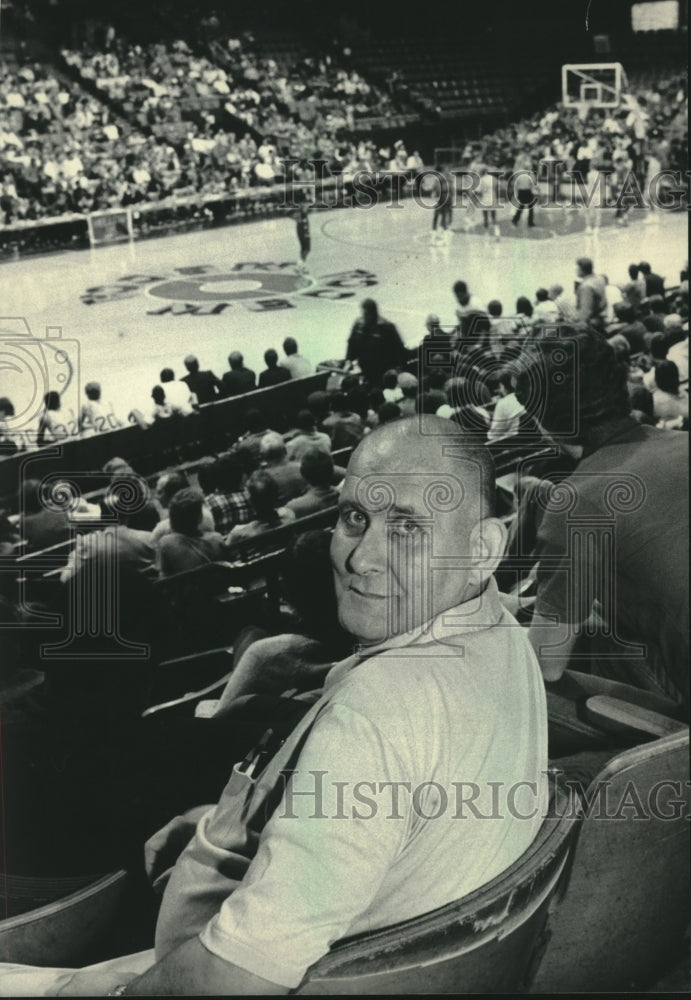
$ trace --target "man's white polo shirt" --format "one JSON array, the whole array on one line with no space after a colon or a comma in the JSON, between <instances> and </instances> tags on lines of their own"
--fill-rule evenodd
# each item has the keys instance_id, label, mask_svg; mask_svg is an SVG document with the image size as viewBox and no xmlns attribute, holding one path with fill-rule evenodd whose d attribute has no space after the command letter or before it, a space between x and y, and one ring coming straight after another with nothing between
<instances>
[{"instance_id":1,"label":"man's white polo shirt","mask_svg":"<svg viewBox=\"0 0 691 1000\"><path fill-rule=\"evenodd\" d=\"M435 909L465 895L494 878L519 858L536 836L547 806L547 722L545 696L540 670L525 631L503 607L493 578L482 595L440 615L432 623L357 654L332 668L321 697L260 776L254 795L276 783L302 733L310 730L283 798L261 833L255 855L237 887L238 803L227 786L218 805L202 818L193 841L179 860L165 894L156 935L156 959L198 932L208 951L263 978L295 989L309 967L338 939L395 924Z\"/></svg>"}]
</instances>

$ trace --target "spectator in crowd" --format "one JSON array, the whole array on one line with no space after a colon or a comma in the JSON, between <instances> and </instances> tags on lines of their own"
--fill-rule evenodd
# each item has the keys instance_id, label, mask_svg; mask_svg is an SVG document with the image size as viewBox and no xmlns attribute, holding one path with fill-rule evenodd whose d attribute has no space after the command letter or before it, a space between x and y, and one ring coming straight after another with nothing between
<instances>
[{"instance_id":1,"label":"spectator in crowd","mask_svg":"<svg viewBox=\"0 0 691 1000\"><path fill-rule=\"evenodd\" d=\"M167 403L165 389L160 385L155 385L152 390L151 395L153 402L153 406L151 412L151 422L153 423L173 417L174 413L173 407Z\"/></svg>"},{"instance_id":2,"label":"spectator in crowd","mask_svg":"<svg viewBox=\"0 0 691 1000\"><path fill-rule=\"evenodd\" d=\"M572 303L566 298L563 287L559 284L555 284L549 287L549 297L554 302L557 307L561 321L570 323L575 322L577 318L575 302Z\"/></svg>"},{"instance_id":3,"label":"spectator in crowd","mask_svg":"<svg viewBox=\"0 0 691 1000\"><path fill-rule=\"evenodd\" d=\"M268 349L264 354L264 360L267 368L259 374L258 388L266 388L277 385L290 379L292 374L284 367L278 365L278 353L273 349Z\"/></svg>"},{"instance_id":4,"label":"spectator in crowd","mask_svg":"<svg viewBox=\"0 0 691 1000\"><path fill-rule=\"evenodd\" d=\"M365 419L366 433L378 424L377 411L385 401L383 390L375 388L368 393L367 400L367 411Z\"/></svg>"},{"instance_id":5,"label":"spectator in crowd","mask_svg":"<svg viewBox=\"0 0 691 1000\"><path fill-rule=\"evenodd\" d=\"M542 409L539 419L543 429L578 465L560 488L573 497L573 504L547 507L540 524L537 551L540 559L550 557L538 566L538 593L530 634L547 681L557 680L567 666L581 630L576 628L590 618L595 600L610 611L606 628L593 640L592 658L595 672L651 690L665 693L688 706L688 558L685 548L688 537L688 436L639 424L632 417L625 370L616 362L611 348L595 330L566 328L563 343L568 360L554 359L548 342L536 341L518 378L516 396L525 405L538 394ZM611 522L614 549L610 563L608 545L578 545L571 535L583 518ZM624 482L634 498L622 506L613 499L612 489ZM641 652L621 658L620 641L637 644ZM558 362L560 382L552 380ZM579 417L574 435L573 413Z\"/></svg>"},{"instance_id":6,"label":"spectator in crowd","mask_svg":"<svg viewBox=\"0 0 691 1000\"><path fill-rule=\"evenodd\" d=\"M163 537L173 530L170 525L168 513L173 497L181 490L189 487L189 482L186 474L180 470L174 469L162 473L158 478L155 489L155 499L161 515L161 519L154 530L153 539L155 545L159 546ZM205 531L214 531L213 515L204 505L202 526Z\"/></svg>"},{"instance_id":7,"label":"spectator in crowd","mask_svg":"<svg viewBox=\"0 0 691 1000\"><path fill-rule=\"evenodd\" d=\"M419 384L417 378L409 372L404 372L399 375L398 381L402 394L402 398L398 404L402 416L406 417L414 415L418 410Z\"/></svg>"},{"instance_id":8,"label":"spectator in crowd","mask_svg":"<svg viewBox=\"0 0 691 1000\"><path fill-rule=\"evenodd\" d=\"M479 313L486 313L485 305L479 297L470 292L468 285L465 281L459 280L454 283L453 290L457 303L455 312L461 328L461 332L465 332L463 328L463 322L468 316Z\"/></svg>"},{"instance_id":9,"label":"spectator in crowd","mask_svg":"<svg viewBox=\"0 0 691 1000\"><path fill-rule=\"evenodd\" d=\"M629 382L629 392L632 410L630 415L640 424L645 424L651 426L655 426L656 422L654 411L653 396L651 391L643 385L636 385Z\"/></svg>"},{"instance_id":10,"label":"spectator in crowd","mask_svg":"<svg viewBox=\"0 0 691 1000\"><path fill-rule=\"evenodd\" d=\"M377 411L378 423L380 426L384 424L401 418L402 414L399 405L389 402L385 402L379 406Z\"/></svg>"},{"instance_id":11,"label":"spectator in crowd","mask_svg":"<svg viewBox=\"0 0 691 1000\"><path fill-rule=\"evenodd\" d=\"M198 402L197 396L191 389L186 380L176 380L173 369L165 368L160 373L160 382L164 389L167 403L172 408L173 412L183 416L191 414Z\"/></svg>"},{"instance_id":12,"label":"spectator in crowd","mask_svg":"<svg viewBox=\"0 0 691 1000\"><path fill-rule=\"evenodd\" d=\"M278 493L278 502L281 506L303 493L307 485L301 474L299 462L289 460L286 444L280 434L273 432L269 432L262 439L260 450L260 458L265 469L277 485Z\"/></svg>"},{"instance_id":13,"label":"spectator in crowd","mask_svg":"<svg viewBox=\"0 0 691 1000\"><path fill-rule=\"evenodd\" d=\"M618 333L612 336L607 338L607 342L609 343L613 350L616 360L628 368L630 356L630 348L629 343L626 338L622 334Z\"/></svg>"},{"instance_id":14,"label":"spectator in crowd","mask_svg":"<svg viewBox=\"0 0 691 1000\"><path fill-rule=\"evenodd\" d=\"M517 399L515 393L515 374L509 370L504 370L499 373L498 388L501 397L497 402L493 411L491 423L487 436L490 441L517 435L519 430L520 420L525 411L524 407Z\"/></svg>"},{"instance_id":15,"label":"spectator in crowd","mask_svg":"<svg viewBox=\"0 0 691 1000\"><path fill-rule=\"evenodd\" d=\"M426 318L425 323L426 333L420 345L419 352L421 360L421 368L427 368L430 364L444 363L453 347L455 337L454 333L444 331L441 326L441 322L439 316L435 314L429 314ZM386 400L395 402L397 400Z\"/></svg>"},{"instance_id":16,"label":"spectator in crowd","mask_svg":"<svg viewBox=\"0 0 691 1000\"><path fill-rule=\"evenodd\" d=\"M121 476L136 475L135 471L129 463L124 459L120 457L113 457L104 464L102 471L106 474L113 478Z\"/></svg>"},{"instance_id":17,"label":"spectator in crowd","mask_svg":"<svg viewBox=\"0 0 691 1000\"><path fill-rule=\"evenodd\" d=\"M307 516L320 510L337 506L339 493L332 485L334 474L334 464L330 454L318 449L313 449L306 452L303 456L300 463L300 473L310 488L302 495L289 501L286 505L294 513L296 518Z\"/></svg>"},{"instance_id":18,"label":"spectator in crowd","mask_svg":"<svg viewBox=\"0 0 691 1000\"><path fill-rule=\"evenodd\" d=\"M536 292L536 300L534 308L534 321L540 321L546 323L553 323L559 320L559 310L557 304L550 299L548 290L545 288L539 288Z\"/></svg>"},{"instance_id":19,"label":"spectator in crowd","mask_svg":"<svg viewBox=\"0 0 691 1000\"><path fill-rule=\"evenodd\" d=\"M585 323L604 324L607 312L606 284L603 277L594 273L592 260L587 257L577 258L576 265L578 281L576 288L576 303L578 318Z\"/></svg>"},{"instance_id":20,"label":"spectator in crowd","mask_svg":"<svg viewBox=\"0 0 691 1000\"><path fill-rule=\"evenodd\" d=\"M633 309L635 314L639 310L646 295L646 284L644 276L640 274L639 265L633 263L628 266L628 275L629 281L620 286L621 290L623 301Z\"/></svg>"},{"instance_id":21,"label":"spectator in crowd","mask_svg":"<svg viewBox=\"0 0 691 1000\"><path fill-rule=\"evenodd\" d=\"M261 460L261 442L267 433L276 433L270 431L260 410L253 408L247 411L245 419L247 428L234 447L241 459L244 471L249 474L258 468Z\"/></svg>"},{"instance_id":22,"label":"spectator in crowd","mask_svg":"<svg viewBox=\"0 0 691 1000\"><path fill-rule=\"evenodd\" d=\"M65 412L62 408L61 396L57 391L51 390L44 395L44 409L39 420L36 442L38 447L42 447L44 444L61 441L76 433L78 429L78 424L71 411Z\"/></svg>"},{"instance_id":23,"label":"spectator in crowd","mask_svg":"<svg viewBox=\"0 0 691 1000\"><path fill-rule=\"evenodd\" d=\"M41 481L36 479L27 479L22 483L19 524L21 536L26 543L26 552L37 551L67 541L70 536L70 521L68 512L59 505L50 503L44 493Z\"/></svg>"},{"instance_id":24,"label":"spectator in crowd","mask_svg":"<svg viewBox=\"0 0 691 1000\"><path fill-rule=\"evenodd\" d=\"M668 343L663 333L655 333L650 339L648 347L649 362L650 366L649 370L643 374L642 383L652 394L656 385L655 376L657 365L667 358L669 347Z\"/></svg>"},{"instance_id":25,"label":"spectator in crowd","mask_svg":"<svg viewBox=\"0 0 691 1000\"><path fill-rule=\"evenodd\" d=\"M423 384L428 405L432 408L424 412L435 413L439 407L448 403L448 400L444 389L447 379L447 372L439 369L433 369L426 373L423 380Z\"/></svg>"},{"instance_id":26,"label":"spectator in crowd","mask_svg":"<svg viewBox=\"0 0 691 1000\"><path fill-rule=\"evenodd\" d=\"M664 283L664 278L652 271L651 266L648 262L641 262L638 266L640 272L645 282L645 294L647 298L655 295L664 296L665 292Z\"/></svg>"},{"instance_id":27,"label":"spectator in crowd","mask_svg":"<svg viewBox=\"0 0 691 1000\"><path fill-rule=\"evenodd\" d=\"M517 332L525 336L526 331L532 327L533 321L534 307L527 296L519 296L516 302Z\"/></svg>"},{"instance_id":28,"label":"spectator in crowd","mask_svg":"<svg viewBox=\"0 0 691 1000\"><path fill-rule=\"evenodd\" d=\"M665 334L671 344L667 354L668 359L677 365L680 382L688 382L688 320L686 332L684 334L681 317L677 314L670 314L665 317Z\"/></svg>"},{"instance_id":29,"label":"spectator in crowd","mask_svg":"<svg viewBox=\"0 0 691 1000\"><path fill-rule=\"evenodd\" d=\"M384 373L382 380L382 389L385 402L393 403L397 403L404 397L400 386L398 382L398 373L392 369Z\"/></svg>"},{"instance_id":30,"label":"spectator in crowd","mask_svg":"<svg viewBox=\"0 0 691 1000\"><path fill-rule=\"evenodd\" d=\"M331 440L328 434L317 430L314 416L310 410L304 409L297 414L296 425L298 432L287 444L287 456L289 461L300 462L306 453L316 448L330 455L331 449Z\"/></svg>"},{"instance_id":31,"label":"spectator in crowd","mask_svg":"<svg viewBox=\"0 0 691 1000\"><path fill-rule=\"evenodd\" d=\"M99 382L92 381L87 383L84 390L87 398L87 403L83 404L80 412L79 421L80 430L83 436L91 435L116 429L123 426L122 422L116 417L112 403L104 404L101 398L101 386Z\"/></svg>"},{"instance_id":32,"label":"spectator in crowd","mask_svg":"<svg viewBox=\"0 0 691 1000\"><path fill-rule=\"evenodd\" d=\"M659 362L655 368L655 386L653 393L654 414L658 421L665 421L674 420L679 417L688 418L688 393L680 393L679 386L679 375L677 367L672 361L664 360Z\"/></svg>"},{"instance_id":33,"label":"spectator in crowd","mask_svg":"<svg viewBox=\"0 0 691 1000\"><path fill-rule=\"evenodd\" d=\"M155 580L158 574L155 564L156 553L151 530L142 530L136 526L137 520L143 518L140 510L130 513L118 512L118 524L108 525L98 531L78 535L67 564L60 573L60 582L67 583L82 572L88 574L85 588L90 598L97 596L90 593L90 587L97 581L107 580L113 573L112 558L116 560L119 588L135 586L138 582ZM153 504L146 504L146 514L152 519L158 516Z\"/></svg>"},{"instance_id":34,"label":"spectator in crowd","mask_svg":"<svg viewBox=\"0 0 691 1000\"><path fill-rule=\"evenodd\" d=\"M346 360L350 369L357 362L365 379L371 386L380 386L383 375L389 369L398 369L403 366L407 358L407 352L400 335L394 324L380 316L377 304L373 299L367 298L361 303L361 315L352 328L348 341L346 353Z\"/></svg>"},{"instance_id":35,"label":"spectator in crowd","mask_svg":"<svg viewBox=\"0 0 691 1000\"><path fill-rule=\"evenodd\" d=\"M346 374L342 379L339 388L345 395L349 409L356 413L364 420L367 416L368 408L369 396L371 392L381 391L379 386L368 388L363 384L358 376L354 374Z\"/></svg>"},{"instance_id":36,"label":"spectator in crowd","mask_svg":"<svg viewBox=\"0 0 691 1000\"><path fill-rule=\"evenodd\" d=\"M170 502L169 511L170 531L161 539L159 549L159 559L161 574L167 576L195 569L209 563L223 560L226 551L223 538L218 532L206 530L204 526L204 498L201 491L189 488L184 488L175 493Z\"/></svg>"},{"instance_id":37,"label":"spectator in crowd","mask_svg":"<svg viewBox=\"0 0 691 1000\"><path fill-rule=\"evenodd\" d=\"M354 446L360 441L364 433L364 425L361 417L349 409L347 397L340 391L333 394L331 401L331 414L322 423L324 430L330 435L333 452L341 449Z\"/></svg>"},{"instance_id":38,"label":"spectator in crowd","mask_svg":"<svg viewBox=\"0 0 691 1000\"><path fill-rule=\"evenodd\" d=\"M111 518L118 515L119 501L119 493L123 487L129 492L135 491L135 495L140 495L153 502L159 515L151 529L153 531L160 519L160 506L152 499L151 491L146 481L140 477L126 460L120 457L114 457L105 463L102 470L108 476L110 481L100 502L102 513L105 518Z\"/></svg>"},{"instance_id":39,"label":"spectator in crowd","mask_svg":"<svg viewBox=\"0 0 691 1000\"><path fill-rule=\"evenodd\" d=\"M642 317L643 324L649 333L664 332L664 317L666 313L666 305L663 296L659 295L655 295L646 299L644 305L647 310L647 314Z\"/></svg>"},{"instance_id":40,"label":"spectator in crowd","mask_svg":"<svg viewBox=\"0 0 691 1000\"><path fill-rule=\"evenodd\" d=\"M607 303L607 309L605 319L606 323L611 323L614 319L614 307L622 301L622 294L620 288L616 285L610 282L608 275L604 274L602 276L605 283L605 295Z\"/></svg>"},{"instance_id":41,"label":"spectator in crowd","mask_svg":"<svg viewBox=\"0 0 691 1000\"><path fill-rule=\"evenodd\" d=\"M636 318L635 310L625 302L614 304L615 323L609 325L606 331L609 337L620 333L628 342L631 353L636 354L646 350L646 329L642 322Z\"/></svg>"},{"instance_id":42,"label":"spectator in crowd","mask_svg":"<svg viewBox=\"0 0 691 1000\"><path fill-rule=\"evenodd\" d=\"M210 370L200 371L198 359L193 355L189 355L183 360L188 373L183 379L189 389L197 398L199 405L213 402L221 396L222 384L215 374Z\"/></svg>"},{"instance_id":43,"label":"spectator in crowd","mask_svg":"<svg viewBox=\"0 0 691 1000\"><path fill-rule=\"evenodd\" d=\"M278 486L274 478L267 470L259 469L250 476L247 484L251 503L255 513L255 519L246 524L238 525L234 527L227 538L227 545L233 545L291 522L296 519L293 511L280 504Z\"/></svg>"},{"instance_id":44,"label":"spectator in crowd","mask_svg":"<svg viewBox=\"0 0 691 1000\"><path fill-rule=\"evenodd\" d=\"M289 371L291 378L298 378L307 376L314 372L314 367L308 360L298 353L298 345L296 340L291 337L287 337L283 342L284 359L281 362L281 366Z\"/></svg>"},{"instance_id":45,"label":"spectator in crowd","mask_svg":"<svg viewBox=\"0 0 691 1000\"><path fill-rule=\"evenodd\" d=\"M12 427L12 421L15 416L15 409L13 403L8 397L0 397L0 456L5 457L15 454L26 449L26 442L23 434L21 430L17 430Z\"/></svg>"},{"instance_id":46,"label":"spectator in crowd","mask_svg":"<svg viewBox=\"0 0 691 1000\"><path fill-rule=\"evenodd\" d=\"M330 408L331 394L323 390L316 390L308 395L306 401L307 407L314 416L317 430L323 430L323 422L328 416L330 412Z\"/></svg>"},{"instance_id":47,"label":"spectator in crowd","mask_svg":"<svg viewBox=\"0 0 691 1000\"><path fill-rule=\"evenodd\" d=\"M501 301L494 299L488 303L488 312L490 319L489 348L494 358L502 359L506 345L515 338L515 329L513 321L503 316L503 307Z\"/></svg>"},{"instance_id":48,"label":"spectator in crowd","mask_svg":"<svg viewBox=\"0 0 691 1000\"><path fill-rule=\"evenodd\" d=\"M254 371L244 366L244 357L240 351L233 351L228 355L229 370L222 375L222 394L226 397L232 397L252 391L256 388L256 377Z\"/></svg>"},{"instance_id":49,"label":"spectator in crowd","mask_svg":"<svg viewBox=\"0 0 691 1000\"><path fill-rule=\"evenodd\" d=\"M236 453L229 453L221 456L217 462L205 468L207 475L212 477L208 480L209 490L204 489L206 496L206 505L212 513L215 530L225 536L237 524L244 524L252 520L253 514L248 489L243 485L244 475L242 461ZM199 483L204 487L202 480L202 469L199 473Z\"/></svg>"}]
</instances>

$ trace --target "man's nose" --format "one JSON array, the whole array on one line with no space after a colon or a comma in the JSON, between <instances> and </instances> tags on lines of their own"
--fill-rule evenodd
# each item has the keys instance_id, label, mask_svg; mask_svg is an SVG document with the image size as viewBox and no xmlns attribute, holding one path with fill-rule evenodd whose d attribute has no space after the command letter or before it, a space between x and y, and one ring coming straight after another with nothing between
<instances>
[{"instance_id":1,"label":"man's nose","mask_svg":"<svg viewBox=\"0 0 691 1000\"><path fill-rule=\"evenodd\" d=\"M388 555L386 525L385 523L378 525L370 524L364 534L359 537L348 558L348 569L356 575L361 575L386 572Z\"/></svg>"}]
</instances>

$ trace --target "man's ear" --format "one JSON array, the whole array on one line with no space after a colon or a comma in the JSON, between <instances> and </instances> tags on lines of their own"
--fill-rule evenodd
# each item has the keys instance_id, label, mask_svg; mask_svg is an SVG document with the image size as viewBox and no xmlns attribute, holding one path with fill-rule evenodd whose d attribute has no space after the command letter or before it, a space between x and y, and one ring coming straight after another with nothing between
<instances>
[{"instance_id":1,"label":"man's ear","mask_svg":"<svg viewBox=\"0 0 691 1000\"><path fill-rule=\"evenodd\" d=\"M507 531L502 521L497 518L486 518L477 522L471 531L470 540L470 549L473 561L473 567L471 571L471 580L478 583L486 581L489 576L494 573L505 552L507 536Z\"/></svg>"}]
</instances>

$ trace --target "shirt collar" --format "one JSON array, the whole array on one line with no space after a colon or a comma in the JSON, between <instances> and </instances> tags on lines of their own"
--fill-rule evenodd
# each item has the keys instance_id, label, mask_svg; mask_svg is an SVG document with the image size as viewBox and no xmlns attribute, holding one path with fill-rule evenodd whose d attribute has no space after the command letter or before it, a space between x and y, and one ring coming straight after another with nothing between
<instances>
[{"instance_id":1,"label":"shirt collar","mask_svg":"<svg viewBox=\"0 0 691 1000\"><path fill-rule=\"evenodd\" d=\"M483 591L473 598L446 610L427 622L409 631L404 632L373 645L360 647L350 656L334 665L328 673L324 686L324 691L329 690L351 670L367 659L389 650L415 648L415 652L427 645L463 646L462 637L472 632L476 632L495 626L504 614L504 608L501 601L496 580L492 576Z\"/></svg>"}]
</instances>

